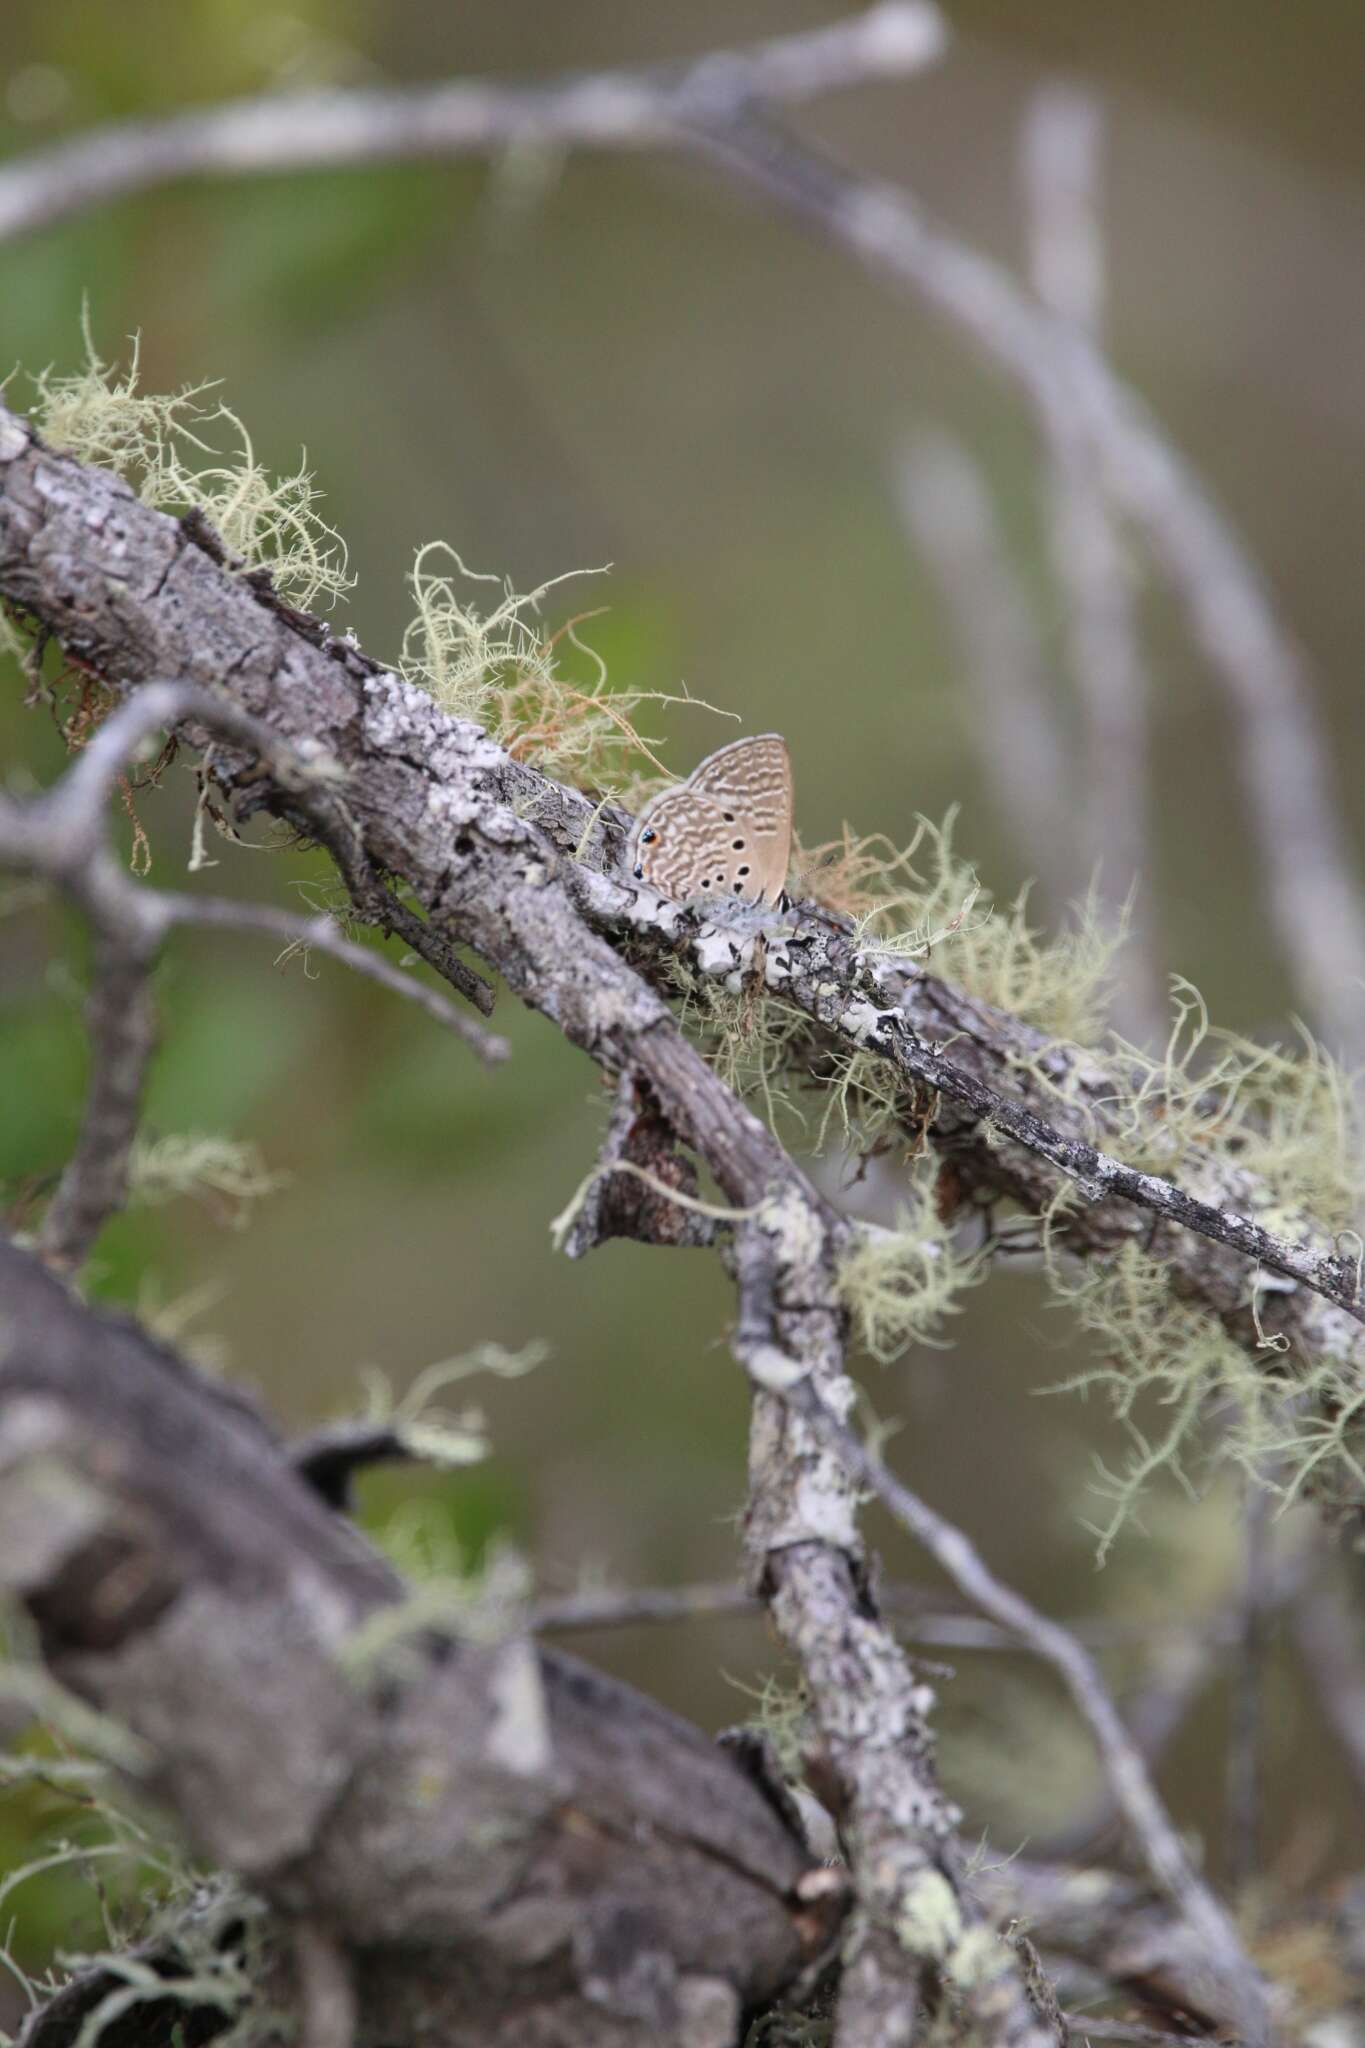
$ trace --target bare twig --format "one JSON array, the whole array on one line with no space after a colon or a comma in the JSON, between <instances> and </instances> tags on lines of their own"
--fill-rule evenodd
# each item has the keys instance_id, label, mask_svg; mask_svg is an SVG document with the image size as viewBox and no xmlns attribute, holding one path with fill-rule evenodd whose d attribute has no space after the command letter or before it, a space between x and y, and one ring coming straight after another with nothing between
<instances>
[{"instance_id":1,"label":"bare twig","mask_svg":"<svg viewBox=\"0 0 1365 2048\"><path fill-rule=\"evenodd\" d=\"M1096 451L1065 388L1054 384L1050 401L1037 409L1051 459L1051 531L1054 570L1064 597L1064 629L1070 668L1085 715L1086 744L1077 819L1082 868L1095 877L1111 926L1117 927L1131 909L1138 884L1150 888L1151 864L1148 842L1147 707L1149 688L1139 643L1128 565L1109 507ZM1078 88L1052 85L1035 94L1025 117L1021 154L1033 281L1042 304L1076 334L1097 338L1103 297L1104 251L1099 202L1099 163L1104 127L1098 101ZM1162 1011L1159 982L1144 931L1150 908L1142 907L1122 954L1117 998L1122 1029L1139 1044L1155 1038Z\"/></svg>"},{"instance_id":2,"label":"bare twig","mask_svg":"<svg viewBox=\"0 0 1365 2048\"><path fill-rule=\"evenodd\" d=\"M129 1160L141 1110L146 1075L155 1046L156 1030L150 983L152 952L139 944L136 926L119 930L106 925L96 931L92 992L86 1009L91 1043L91 1078L76 1148L63 1172L43 1220L39 1241L44 1254L56 1266L74 1269L81 1264L106 1221L122 1207L127 1197ZM5 819L0 811L0 843Z\"/></svg>"},{"instance_id":3,"label":"bare twig","mask_svg":"<svg viewBox=\"0 0 1365 2048\"><path fill-rule=\"evenodd\" d=\"M320 951L390 991L412 1002L460 1038L486 1063L497 1064L511 1056L509 1041L485 1030L439 991L432 988L372 950L344 937L335 919L325 912L309 918L266 906L226 899L155 892L155 902L167 925L192 925L265 932L283 941L287 951Z\"/></svg>"},{"instance_id":4,"label":"bare twig","mask_svg":"<svg viewBox=\"0 0 1365 2048\"><path fill-rule=\"evenodd\" d=\"M798 1412L818 1436L834 1445L846 1467L928 1551L974 1605L1016 1635L1059 1672L1094 1739L1118 1805L1153 1878L1207 1942L1239 2004L1248 2041L1267 2038L1268 2016L1264 1985L1245 1952L1229 1915L1194 1869L1092 1657L1066 1628L1048 1619L993 1574L965 1533L928 1506L873 1455L840 1417L830 1411L810 1377L779 1356L751 1357L748 1364L760 1383Z\"/></svg>"},{"instance_id":5,"label":"bare twig","mask_svg":"<svg viewBox=\"0 0 1365 2048\"><path fill-rule=\"evenodd\" d=\"M1227 1789L1228 1861L1233 1884L1240 1889L1251 1883L1259 1873L1260 1857L1263 1694L1273 1559L1272 1499L1267 1487L1254 1475L1245 1481L1242 1520L1243 1583L1238 1598L1240 1626L1233 1670Z\"/></svg>"},{"instance_id":6,"label":"bare twig","mask_svg":"<svg viewBox=\"0 0 1365 2048\"><path fill-rule=\"evenodd\" d=\"M461 81L418 90L360 91L265 96L166 120L111 126L0 169L0 242L128 194L192 177L238 177L349 164L577 147L618 150L674 145L690 122L722 120L751 103L795 103L871 80L909 77L936 60L946 41L942 17L930 0L885 0L830 26L675 65L604 71L518 84Z\"/></svg>"},{"instance_id":7,"label":"bare twig","mask_svg":"<svg viewBox=\"0 0 1365 2048\"><path fill-rule=\"evenodd\" d=\"M921 430L902 450L892 475L896 500L907 535L941 590L962 655L962 674L971 709L968 736L988 781L996 809L1009 821L1021 856L1040 877L1053 914L1082 893L1087 879L1075 857L1073 776L1061 719L1049 694L1042 643L1031 604L1010 559L985 482L966 449L945 432Z\"/></svg>"},{"instance_id":8,"label":"bare twig","mask_svg":"<svg viewBox=\"0 0 1365 2048\"><path fill-rule=\"evenodd\" d=\"M1317 1571L1308 1579L1292 1609L1293 1635L1324 1715L1339 1742L1359 1799L1365 1802L1365 1629L1360 1602L1353 1603L1334 1573L1333 1560L1319 1558ZM1359 1569L1349 1561L1342 1560L1336 1570Z\"/></svg>"},{"instance_id":9,"label":"bare twig","mask_svg":"<svg viewBox=\"0 0 1365 2048\"><path fill-rule=\"evenodd\" d=\"M1124 1718L1132 1743L1154 1771L1202 1691L1212 1681L1240 1622L1240 1613L1230 1609L1208 1625L1160 1640L1153 1646L1151 1666L1140 1689L1122 1704ZM1092 1803L1058 1828L1048 1829L1030 1840L1030 1852L1053 1860L1080 1857L1103 1845L1122 1817L1107 1779ZM1092 1641L1081 1628L1068 1624L1079 1641Z\"/></svg>"},{"instance_id":10,"label":"bare twig","mask_svg":"<svg viewBox=\"0 0 1365 2048\"><path fill-rule=\"evenodd\" d=\"M356 2033L358 2013L353 1971L343 1949L317 1921L303 1920L295 1926L292 1945L300 2011L298 2048L350 2048Z\"/></svg>"},{"instance_id":11,"label":"bare twig","mask_svg":"<svg viewBox=\"0 0 1365 2048\"><path fill-rule=\"evenodd\" d=\"M72 1269L82 1263L104 1225L126 1201L130 1158L156 1035L150 984L152 964L170 928L186 923L267 931L293 948L316 948L418 1004L490 1062L505 1058L510 1048L464 1015L448 998L341 935L331 917L303 918L266 906L159 891L134 882L118 864L106 840L105 801L124 765L151 733L191 718L210 725L267 759L287 787L307 781L305 772L273 734L229 700L190 685L154 683L112 712L52 790L25 801L0 796L0 865L44 877L61 887L87 914L95 934L94 979L88 1010L92 1045L92 1074L78 1143L53 1195L39 1235L43 1254L55 1265Z\"/></svg>"},{"instance_id":12,"label":"bare twig","mask_svg":"<svg viewBox=\"0 0 1365 2048\"><path fill-rule=\"evenodd\" d=\"M884 181L861 180L763 122L748 120L698 132L697 145L728 171L820 231L893 287L924 301L969 338L988 361L1018 385L1041 421L1065 407L1092 448L1110 500L1142 535L1188 612L1197 640L1229 699L1246 804L1267 874L1272 922L1296 981L1321 1030L1354 1067L1365 1061L1365 913L1311 688L1299 652L1278 624L1261 578L1207 489L1091 343L1029 300L1001 266L931 224L905 191Z\"/></svg>"},{"instance_id":13,"label":"bare twig","mask_svg":"<svg viewBox=\"0 0 1365 2048\"><path fill-rule=\"evenodd\" d=\"M1066 2014L1068 2029L1076 2041L1093 2040L1131 2041L1144 2044L1144 2048L1188 2048L1192 2037L1153 2027L1138 2021L1109 2018L1094 2018L1082 2013Z\"/></svg>"},{"instance_id":14,"label":"bare twig","mask_svg":"<svg viewBox=\"0 0 1365 2048\"><path fill-rule=\"evenodd\" d=\"M530 1624L535 1630L556 1633L663 1624L706 1618L759 1616L765 1611L759 1596L736 1582L723 1581L673 1587L588 1589L544 1597L530 1610ZM942 1594L931 1587L891 1582L878 1585L878 1605L904 1639L922 1646L995 1654L1029 1652L1016 1633L970 1612L945 1610ZM1143 1620L1114 1616L1084 1617L1066 1624L1077 1639L1098 1649L1152 1642L1168 1647L1173 1657L1195 1643L1215 1655L1236 1640L1240 1620L1234 1612L1216 1611L1210 1615ZM1136 1702L1129 1716L1135 1739L1146 1755L1159 1746L1153 1701L1151 1714L1143 1702ZM311 1479L314 1441L324 1454L331 1432L322 1431L290 1448ZM374 1456L391 1455L381 1446Z\"/></svg>"}]
</instances>

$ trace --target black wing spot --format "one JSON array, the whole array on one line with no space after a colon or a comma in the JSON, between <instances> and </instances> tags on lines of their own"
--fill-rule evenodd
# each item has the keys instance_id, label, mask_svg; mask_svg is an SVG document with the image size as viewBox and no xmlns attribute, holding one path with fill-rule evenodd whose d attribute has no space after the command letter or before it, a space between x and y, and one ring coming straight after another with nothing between
<instances>
[{"instance_id":1,"label":"black wing spot","mask_svg":"<svg viewBox=\"0 0 1365 2048\"><path fill-rule=\"evenodd\" d=\"M733 885L734 893L738 894L742 893L743 885L741 881L736 880Z\"/></svg>"},{"instance_id":2,"label":"black wing spot","mask_svg":"<svg viewBox=\"0 0 1365 2048\"><path fill-rule=\"evenodd\" d=\"M750 873L750 867L747 863L740 866L737 871L740 877L747 877Z\"/></svg>"},{"instance_id":3,"label":"black wing spot","mask_svg":"<svg viewBox=\"0 0 1365 2048\"><path fill-rule=\"evenodd\" d=\"M709 877L702 878L701 887L704 889L709 889L711 885L711 881Z\"/></svg>"},{"instance_id":4,"label":"black wing spot","mask_svg":"<svg viewBox=\"0 0 1365 2048\"><path fill-rule=\"evenodd\" d=\"M742 838L736 838L732 843L733 850L738 851L743 851L747 842Z\"/></svg>"},{"instance_id":5,"label":"black wing spot","mask_svg":"<svg viewBox=\"0 0 1365 2048\"><path fill-rule=\"evenodd\" d=\"M727 810L723 815L724 822L733 824L735 821L735 815Z\"/></svg>"}]
</instances>

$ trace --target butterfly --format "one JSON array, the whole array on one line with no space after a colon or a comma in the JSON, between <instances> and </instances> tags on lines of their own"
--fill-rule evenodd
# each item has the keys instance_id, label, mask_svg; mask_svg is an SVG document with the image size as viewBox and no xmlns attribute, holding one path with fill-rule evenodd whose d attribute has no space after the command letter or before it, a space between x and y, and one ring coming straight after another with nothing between
<instances>
[{"instance_id":1,"label":"butterfly","mask_svg":"<svg viewBox=\"0 0 1365 2048\"><path fill-rule=\"evenodd\" d=\"M686 781L655 796L642 810L631 835L627 862L632 876L679 904L701 897L775 904L782 895L790 859L793 800L791 761L784 738L774 733L736 740L707 756Z\"/></svg>"}]
</instances>

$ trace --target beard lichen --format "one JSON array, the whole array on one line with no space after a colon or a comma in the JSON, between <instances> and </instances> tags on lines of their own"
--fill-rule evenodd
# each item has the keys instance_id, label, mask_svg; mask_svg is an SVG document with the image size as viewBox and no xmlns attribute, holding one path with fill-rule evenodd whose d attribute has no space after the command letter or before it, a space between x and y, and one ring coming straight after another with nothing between
<instances>
[{"instance_id":1,"label":"beard lichen","mask_svg":"<svg viewBox=\"0 0 1365 2048\"><path fill-rule=\"evenodd\" d=\"M943 1319L961 1311L963 1293L983 1277L984 1265L980 1255L960 1249L951 1226L940 1216L932 1176L922 1171L911 1177L907 1199L892 1230L863 1226L838 1267L839 1288L862 1348L883 1364L897 1359L913 1344L940 1344Z\"/></svg>"},{"instance_id":2,"label":"beard lichen","mask_svg":"<svg viewBox=\"0 0 1365 2048\"><path fill-rule=\"evenodd\" d=\"M652 748L659 743L641 734L633 720L645 703L683 703L713 709L684 694L611 687L605 661L577 635L576 627L596 613L580 614L547 635L538 616L548 593L577 576L605 574L605 569L570 571L521 594L505 579L470 568L451 544L437 539L419 549L408 579L417 609L404 634L400 667L405 678L425 688L447 714L480 724L513 758L534 760L544 772L637 805L648 791L672 779ZM578 683L561 672L561 643L566 641L585 662L591 673ZM478 608L466 586L489 583L500 594L488 610Z\"/></svg>"},{"instance_id":3,"label":"beard lichen","mask_svg":"<svg viewBox=\"0 0 1365 2048\"><path fill-rule=\"evenodd\" d=\"M199 511L245 570L266 569L279 593L303 609L333 602L350 588L344 541L316 512L321 494L305 464L288 477L274 478L257 459L248 429L226 405L201 402L214 387L204 383L164 396L140 389L139 338L133 336L128 366L121 372L103 360L94 344L87 308L81 323L86 359L80 370L60 375L50 368L34 377L34 419L49 444L92 464L116 472L134 487L143 502L171 512Z\"/></svg>"},{"instance_id":4,"label":"beard lichen","mask_svg":"<svg viewBox=\"0 0 1365 2048\"><path fill-rule=\"evenodd\" d=\"M921 817L910 844L876 864L872 840L849 841L846 858L834 868L836 892L852 890L862 905L855 918L857 946L869 961L919 963L948 978L968 994L1006 1012L1051 1038L1081 1045L1094 1044L1104 1031L1115 956L1123 935L1102 919L1093 895L1076 906L1073 925L1048 942L1029 921L1027 885L1010 903L1000 907L953 845L957 810L950 809L940 824Z\"/></svg>"}]
</instances>

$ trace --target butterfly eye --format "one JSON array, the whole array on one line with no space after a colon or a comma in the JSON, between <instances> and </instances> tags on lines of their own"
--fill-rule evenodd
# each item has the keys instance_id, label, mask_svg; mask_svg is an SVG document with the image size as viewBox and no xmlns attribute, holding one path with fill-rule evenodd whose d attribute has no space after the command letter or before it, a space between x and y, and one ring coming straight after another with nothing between
<instances>
[{"instance_id":1,"label":"butterfly eye","mask_svg":"<svg viewBox=\"0 0 1365 2048\"><path fill-rule=\"evenodd\" d=\"M657 835L656 831L651 828L644 831L641 835L641 844L648 844L652 842L656 839Z\"/></svg>"}]
</instances>

